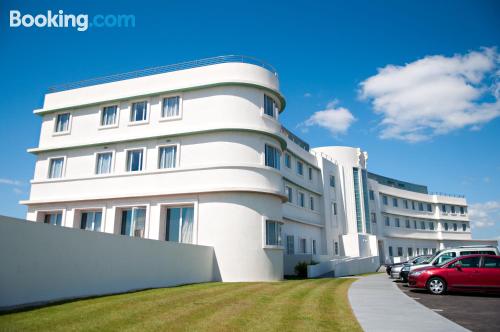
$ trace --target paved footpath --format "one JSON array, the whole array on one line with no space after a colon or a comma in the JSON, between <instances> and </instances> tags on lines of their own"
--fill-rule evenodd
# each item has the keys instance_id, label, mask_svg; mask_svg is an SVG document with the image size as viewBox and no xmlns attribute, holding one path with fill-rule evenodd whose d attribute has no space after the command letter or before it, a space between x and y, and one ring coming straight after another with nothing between
<instances>
[{"instance_id":1,"label":"paved footpath","mask_svg":"<svg viewBox=\"0 0 500 332\"><path fill-rule=\"evenodd\" d=\"M393 281L384 273L361 277L351 285L348 294L349 300L354 313L364 331L368 332L375 331L391 331L420 332L433 331L459 332L470 331L463 327L447 319L409 297L399 290Z\"/></svg>"}]
</instances>

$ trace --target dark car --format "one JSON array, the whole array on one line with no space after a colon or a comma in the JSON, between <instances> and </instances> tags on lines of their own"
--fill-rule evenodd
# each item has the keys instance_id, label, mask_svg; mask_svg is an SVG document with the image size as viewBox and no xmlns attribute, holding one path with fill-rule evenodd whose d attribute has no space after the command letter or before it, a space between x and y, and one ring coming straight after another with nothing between
<instances>
[{"instance_id":1,"label":"dark car","mask_svg":"<svg viewBox=\"0 0 500 332\"><path fill-rule=\"evenodd\" d=\"M500 256L476 254L472 255L466 255L446 262L439 266L424 267L411 271L408 278L410 287L415 288L427 289L433 294L439 295L444 293L449 290L496 291L500 291Z\"/></svg>"},{"instance_id":2,"label":"dark car","mask_svg":"<svg viewBox=\"0 0 500 332\"><path fill-rule=\"evenodd\" d=\"M425 264L434 256L430 255L420 255L411 260L404 264L403 265L399 273L399 279L404 282L408 282L408 276L410 271L410 267L413 266L417 266L420 264Z\"/></svg>"}]
</instances>

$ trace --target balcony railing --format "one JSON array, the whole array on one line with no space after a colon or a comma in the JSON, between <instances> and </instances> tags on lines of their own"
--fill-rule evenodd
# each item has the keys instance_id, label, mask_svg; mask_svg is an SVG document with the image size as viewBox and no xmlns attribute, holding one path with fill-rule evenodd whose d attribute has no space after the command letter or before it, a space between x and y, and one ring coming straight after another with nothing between
<instances>
[{"instance_id":1,"label":"balcony railing","mask_svg":"<svg viewBox=\"0 0 500 332\"><path fill-rule=\"evenodd\" d=\"M433 195L447 197L461 198L465 198L465 195L459 194L452 194L437 192L431 192L428 194Z\"/></svg>"},{"instance_id":2,"label":"balcony railing","mask_svg":"<svg viewBox=\"0 0 500 332\"><path fill-rule=\"evenodd\" d=\"M266 69L273 73L275 76L279 76L276 70L272 65L258 59L252 57L240 55L226 55L224 56L220 56L185 62L163 66L156 67L124 73L106 76L84 80L76 82L53 86L48 89L48 92L51 93L79 88L95 85L136 78L182 70L224 63L244 63L256 65Z\"/></svg>"}]
</instances>

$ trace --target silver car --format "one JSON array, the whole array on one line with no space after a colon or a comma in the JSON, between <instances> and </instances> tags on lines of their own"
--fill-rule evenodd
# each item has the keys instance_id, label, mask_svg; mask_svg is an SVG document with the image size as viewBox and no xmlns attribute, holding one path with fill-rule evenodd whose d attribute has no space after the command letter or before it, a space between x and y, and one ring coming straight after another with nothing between
<instances>
[{"instance_id":1,"label":"silver car","mask_svg":"<svg viewBox=\"0 0 500 332\"><path fill-rule=\"evenodd\" d=\"M431 255L420 255L411 259L407 262L403 264L394 266L392 268L390 277L393 279L400 279L400 273L402 269L405 265L412 265L421 264L433 256Z\"/></svg>"}]
</instances>

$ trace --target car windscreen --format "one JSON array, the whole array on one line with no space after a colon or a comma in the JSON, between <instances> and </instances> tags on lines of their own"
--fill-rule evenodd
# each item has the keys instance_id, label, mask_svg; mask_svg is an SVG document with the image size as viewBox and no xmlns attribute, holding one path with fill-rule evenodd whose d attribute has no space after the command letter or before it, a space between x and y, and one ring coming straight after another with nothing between
<instances>
[{"instance_id":1,"label":"car windscreen","mask_svg":"<svg viewBox=\"0 0 500 332\"><path fill-rule=\"evenodd\" d=\"M456 253L454 252L446 252L437 257L438 258L434 261L433 265L438 266L438 267L442 266L448 262L456 257Z\"/></svg>"}]
</instances>

